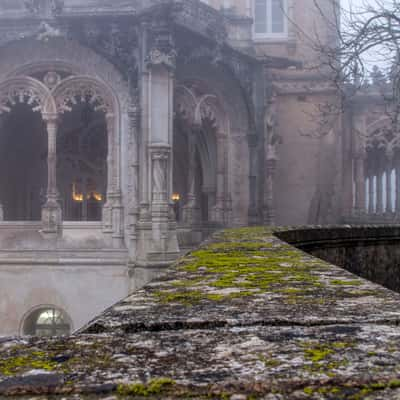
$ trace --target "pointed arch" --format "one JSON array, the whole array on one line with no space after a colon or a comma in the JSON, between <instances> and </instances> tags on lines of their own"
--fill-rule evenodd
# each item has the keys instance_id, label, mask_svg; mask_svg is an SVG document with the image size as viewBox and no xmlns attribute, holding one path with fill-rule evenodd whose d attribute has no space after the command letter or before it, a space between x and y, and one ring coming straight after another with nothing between
<instances>
[{"instance_id":1,"label":"pointed arch","mask_svg":"<svg viewBox=\"0 0 400 400\"><path fill-rule=\"evenodd\" d=\"M118 115L119 106L118 101L111 88L110 88L103 82L98 79L87 76L72 76L61 81L52 91L58 114L61 114L71 111L71 107L75 104L86 101L90 104L93 105L96 111L101 110L107 115Z\"/></svg>"},{"instance_id":2,"label":"pointed arch","mask_svg":"<svg viewBox=\"0 0 400 400\"><path fill-rule=\"evenodd\" d=\"M17 77L8 79L0 84L0 114L9 113L14 105L24 103L30 106L34 112L40 112L43 116L47 113L56 114L56 105L49 89L41 82L33 78L24 76Z\"/></svg>"}]
</instances>

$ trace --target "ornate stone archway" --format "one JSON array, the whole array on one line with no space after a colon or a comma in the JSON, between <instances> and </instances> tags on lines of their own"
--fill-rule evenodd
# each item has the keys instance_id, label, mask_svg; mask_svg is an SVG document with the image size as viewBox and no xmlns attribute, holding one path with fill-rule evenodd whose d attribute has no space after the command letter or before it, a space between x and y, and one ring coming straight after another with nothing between
<instances>
[{"instance_id":1,"label":"ornate stone archway","mask_svg":"<svg viewBox=\"0 0 400 400\"><path fill-rule=\"evenodd\" d=\"M99 80L86 76L68 76L63 79L53 70L44 75L43 82L30 76L23 76L11 77L0 84L0 114L9 112L16 103L27 103L34 112L40 112L46 124L48 140L48 153L47 157L48 169L48 179L46 197L46 202L42 209L43 234L54 235L60 231L62 220L61 210L58 201L57 178L56 170L57 162L57 131L60 115L69 112L75 104L86 102L93 106L95 110L103 112L107 123L108 151L107 162L107 201L103 210L103 229L105 233L110 235L116 244L121 245L123 238L123 216L121 196L121 180L119 123L120 107L116 97L108 86Z\"/></svg>"},{"instance_id":2,"label":"ornate stone archway","mask_svg":"<svg viewBox=\"0 0 400 400\"><path fill-rule=\"evenodd\" d=\"M228 174L228 149L229 123L225 109L218 95L206 89L202 83L192 81L177 85L175 92L175 117L185 119L186 132L188 144L188 169L187 186L188 190L186 202L183 206L183 219L188 225L198 223L198 202L196 189L196 166L196 157L198 154L202 176L202 191L207 194L208 210L208 220L225 226L228 222L231 207L229 199Z\"/></svg>"},{"instance_id":3,"label":"ornate stone archway","mask_svg":"<svg viewBox=\"0 0 400 400\"><path fill-rule=\"evenodd\" d=\"M107 129L108 152L107 161L107 201L103 208L103 229L106 234L110 234L117 245L121 245L123 238L123 218L121 194L121 174L119 121L120 107L117 99L110 88L104 83L96 79L86 76L72 76L63 80L51 90L57 109L57 114L60 115L71 111L73 105L82 102L86 102L91 105L96 111L100 111L104 113L106 119Z\"/></svg>"}]
</instances>

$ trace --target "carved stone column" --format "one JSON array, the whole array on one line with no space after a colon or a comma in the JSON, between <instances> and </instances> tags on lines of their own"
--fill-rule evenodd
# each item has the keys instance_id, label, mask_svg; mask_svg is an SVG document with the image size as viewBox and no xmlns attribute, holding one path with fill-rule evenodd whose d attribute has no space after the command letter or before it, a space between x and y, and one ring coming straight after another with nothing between
<instances>
[{"instance_id":1,"label":"carved stone column","mask_svg":"<svg viewBox=\"0 0 400 400\"><path fill-rule=\"evenodd\" d=\"M264 225L267 225L271 226L275 224L275 219L274 188L276 168L278 159L276 152L275 146L268 146L267 155L265 165L265 171L264 194Z\"/></svg>"},{"instance_id":2,"label":"carved stone column","mask_svg":"<svg viewBox=\"0 0 400 400\"><path fill-rule=\"evenodd\" d=\"M47 158L48 168L48 179L46 197L46 202L42 209L42 221L43 227L42 232L46 235L56 235L61 231L62 217L61 207L58 201L57 178L57 130L58 126L56 113L49 115L44 115L44 119L46 124L48 139L48 154Z\"/></svg>"},{"instance_id":3,"label":"carved stone column","mask_svg":"<svg viewBox=\"0 0 400 400\"><path fill-rule=\"evenodd\" d=\"M119 155L120 149L120 144L116 140L117 132L115 131L116 125L115 115L109 112L106 117L108 144L107 167L107 200L103 208L103 233L111 235L113 247L118 248L123 246L123 210L121 197L120 176L120 159Z\"/></svg>"},{"instance_id":4,"label":"carved stone column","mask_svg":"<svg viewBox=\"0 0 400 400\"><path fill-rule=\"evenodd\" d=\"M399 217L400 213L400 159L397 157L396 156L395 163L396 183L396 202L395 211L397 215L397 219Z\"/></svg>"},{"instance_id":5,"label":"carved stone column","mask_svg":"<svg viewBox=\"0 0 400 400\"><path fill-rule=\"evenodd\" d=\"M196 126L188 132L188 158L189 162L188 169L188 188L187 201L183 208L183 220L187 225L192 225L198 221L198 206L196 196L196 136L198 133L200 128Z\"/></svg>"},{"instance_id":6,"label":"carved stone column","mask_svg":"<svg viewBox=\"0 0 400 400\"><path fill-rule=\"evenodd\" d=\"M215 222L222 224L226 223L225 218L225 189L226 159L225 155L226 145L226 135L221 132L217 133L217 169L216 192L216 201L215 205L212 210L211 214L211 219Z\"/></svg>"},{"instance_id":7,"label":"carved stone column","mask_svg":"<svg viewBox=\"0 0 400 400\"><path fill-rule=\"evenodd\" d=\"M394 155L392 151L388 151L386 155L387 156L386 175L386 213L388 214L392 214L393 210L392 192L393 190L392 179L393 159Z\"/></svg>"},{"instance_id":8,"label":"carved stone column","mask_svg":"<svg viewBox=\"0 0 400 400\"><path fill-rule=\"evenodd\" d=\"M380 164L378 165L377 176L377 181L376 186L377 184L377 197L376 210L376 214L380 216L382 215L384 210L383 205L383 172L382 165Z\"/></svg>"},{"instance_id":9,"label":"carved stone column","mask_svg":"<svg viewBox=\"0 0 400 400\"><path fill-rule=\"evenodd\" d=\"M364 151L359 151L355 156L355 211L355 215L360 216L365 213L365 205L366 207L365 198L366 193L365 186L365 160L366 156Z\"/></svg>"},{"instance_id":10,"label":"carved stone column","mask_svg":"<svg viewBox=\"0 0 400 400\"><path fill-rule=\"evenodd\" d=\"M264 170L264 183L263 216L264 225L275 225L275 177L278 158L278 147L282 141L277 131L277 97L276 93L272 93L267 103L264 124L264 155L265 159Z\"/></svg>"},{"instance_id":11,"label":"carved stone column","mask_svg":"<svg viewBox=\"0 0 400 400\"><path fill-rule=\"evenodd\" d=\"M257 199L258 185L258 137L255 130L254 132L248 135L249 151L250 162L249 183L249 206L248 215L249 225L257 225L259 222L258 197Z\"/></svg>"},{"instance_id":12,"label":"carved stone column","mask_svg":"<svg viewBox=\"0 0 400 400\"><path fill-rule=\"evenodd\" d=\"M140 117L140 106L136 102L131 105L128 113L130 124L130 128L128 146L129 161L128 168L129 168L128 175L129 182L128 185L129 198L128 211L128 227L130 242L129 249L132 259L134 259L136 255L137 245L137 224L139 217L139 167L138 140L137 140Z\"/></svg>"},{"instance_id":13,"label":"carved stone column","mask_svg":"<svg viewBox=\"0 0 400 400\"><path fill-rule=\"evenodd\" d=\"M374 214L375 210L375 206L374 187L374 172L373 167L371 164L369 167L369 173L368 178L369 176L368 196L368 214L372 216Z\"/></svg>"},{"instance_id":14,"label":"carved stone column","mask_svg":"<svg viewBox=\"0 0 400 400\"><path fill-rule=\"evenodd\" d=\"M366 171L366 146L365 139L367 130L365 113L361 110L357 110L358 112L353 121L352 128L352 134L354 143L353 154L354 184L354 204L353 215L357 218L363 218L366 212Z\"/></svg>"}]
</instances>

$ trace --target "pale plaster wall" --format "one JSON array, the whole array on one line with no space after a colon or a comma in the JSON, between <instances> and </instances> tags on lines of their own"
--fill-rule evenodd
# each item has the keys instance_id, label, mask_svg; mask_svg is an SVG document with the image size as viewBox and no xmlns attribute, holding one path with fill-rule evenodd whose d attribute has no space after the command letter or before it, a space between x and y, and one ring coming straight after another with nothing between
<instances>
[{"instance_id":1,"label":"pale plaster wall","mask_svg":"<svg viewBox=\"0 0 400 400\"><path fill-rule=\"evenodd\" d=\"M333 186L337 175L340 171L339 166L335 166L337 145L337 133L334 129L326 135L320 136L321 132L318 122L321 118L316 104L321 104L332 98L322 94L309 96L287 95L279 96L277 111L277 132L282 138L282 143L279 147L279 159L277 165L275 193L276 209L276 222L280 225L299 225L322 222L313 219L317 215L325 214L329 211L332 186L326 186L325 182Z\"/></svg>"},{"instance_id":2,"label":"pale plaster wall","mask_svg":"<svg viewBox=\"0 0 400 400\"><path fill-rule=\"evenodd\" d=\"M94 267L80 266L40 265L36 266L24 265L0 265L0 319L1 323L0 335L16 335L21 333L22 323L29 311L42 305L49 305L58 307L65 311L72 320L74 330L78 329L105 309L128 295L130 291L130 281L127 267L117 266L108 267L103 265Z\"/></svg>"}]
</instances>

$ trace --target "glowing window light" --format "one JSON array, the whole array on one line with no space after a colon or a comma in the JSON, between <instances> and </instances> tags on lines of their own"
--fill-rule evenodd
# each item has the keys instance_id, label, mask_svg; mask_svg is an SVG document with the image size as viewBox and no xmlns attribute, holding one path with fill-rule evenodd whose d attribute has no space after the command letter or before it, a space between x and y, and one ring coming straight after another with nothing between
<instances>
[{"instance_id":1,"label":"glowing window light","mask_svg":"<svg viewBox=\"0 0 400 400\"><path fill-rule=\"evenodd\" d=\"M172 196L172 200L175 202L176 202L180 201L181 197L180 194L176 193L175 192Z\"/></svg>"}]
</instances>

